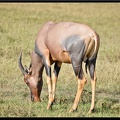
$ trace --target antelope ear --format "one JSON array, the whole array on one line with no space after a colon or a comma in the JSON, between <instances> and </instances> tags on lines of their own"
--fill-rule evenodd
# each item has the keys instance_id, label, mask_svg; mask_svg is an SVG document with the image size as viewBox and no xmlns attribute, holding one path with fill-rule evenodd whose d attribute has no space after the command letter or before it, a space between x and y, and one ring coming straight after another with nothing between
<instances>
[{"instance_id":1,"label":"antelope ear","mask_svg":"<svg viewBox=\"0 0 120 120\"><path fill-rule=\"evenodd\" d=\"M28 68L25 64L24 68L24 71L28 74L30 75L32 71L30 66L28 70Z\"/></svg>"},{"instance_id":2,"label":"antelope ear","mask_svg":"<svg viewBox=\"0 0 120 120\"><path fill-rule=\"evenodd\" d=\"M29 73L29 71L27 66L25 64L24 69L24 70L28 75Z\"/></svg>"}]
</instances>

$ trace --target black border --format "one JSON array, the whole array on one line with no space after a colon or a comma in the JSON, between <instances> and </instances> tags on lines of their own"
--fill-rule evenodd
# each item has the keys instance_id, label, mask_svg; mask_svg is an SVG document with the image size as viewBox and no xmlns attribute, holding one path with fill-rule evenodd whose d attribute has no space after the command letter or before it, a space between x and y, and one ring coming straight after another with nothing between
<instances>
[{"instance_id":1,"label":"black border","mask_svg":"<svg viewBox=\"0 0 120 120\"><path fill-rule=\"evenodd\" d=\"M120 2L120 0L112 0L114 1L110 0L0 0L0 2Z\"/></svg>"}]
</instances>

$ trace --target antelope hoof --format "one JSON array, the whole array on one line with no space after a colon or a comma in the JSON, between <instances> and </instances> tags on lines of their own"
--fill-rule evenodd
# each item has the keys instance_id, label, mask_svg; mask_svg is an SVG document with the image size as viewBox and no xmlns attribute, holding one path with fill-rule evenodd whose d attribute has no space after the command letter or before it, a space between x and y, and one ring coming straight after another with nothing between
<instances>
[{"instance_id":1,"label":"antelope hoof","mask_svg":"<svg viewBox=\"0 0 120 120\"><path fill-rule=\"evenodd\" d=\"M77 111L77 109L75 109L71 108L69 111L69 113Z\"/></svg>"},{"instance_id":2,"label":"antelope hoof","mask_svg":"<svg viewBox=\"0 0 120 120\"><path fill-rule=\"evenodd\" d=\"M51 108L52 109L53 102L49 103L48 102L47 110L49 110Z\"/></svg>"},{"instance_id":3,"label":"antelope hoof","mask_svg":"<svg viewBox=\"0 0 120 120\"><path fill-rule=\"evenodd\" d=\"M90 114L94 112L95 111L94 108L92 109L90 109L88 113Z\"/></svg>"}]
</instances>

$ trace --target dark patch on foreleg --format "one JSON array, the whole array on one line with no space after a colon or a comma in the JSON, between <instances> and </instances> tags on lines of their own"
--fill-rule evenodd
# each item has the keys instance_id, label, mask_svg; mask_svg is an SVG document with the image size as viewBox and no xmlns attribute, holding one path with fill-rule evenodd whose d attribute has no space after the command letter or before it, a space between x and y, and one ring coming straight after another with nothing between
<instances>
[{"instance_id":1,"label":"dark patch on foreleg","mask_svg":"<svg viewBox=\"0 0 120 120\"><path fill-rule=\"evenodd\" d=\"M36 42L35 43L34 51L41 59L43 56L43 55L41 51L40 51Z\"/></svg>"},{"instance_id":2,"label":"dark patch on foreleg","mask_svg":"<svg viewBox=\"0 0 120 120\"><path fill-rule=\"evenodd\" d=\"M54 71L53 71L56 77L58 76L60 69L60 68L57 64L56 62L54 66Z\"/></svg>"},{"instance_id":3,"label":"dark patch on foreleg","mask_svg":"<svg viewBox=\"0 0 120 120\"><path fill-rule=\"evenodd\" d=\"M51 67L49 66L45 63L45 68L47 76L49 76L51 79Z\"/></svg>"},{"instance_id":4,"label":"dark patch on foreleg","mask_svg":"<svg viewBox=\"0 0 120 120\"><path fill-rule=\"evenodd\" d=\"M48 65L47 65L45 57L41 51L40 51L36 42L35 41L35 45L34 50L37 55L41 58L43 63L45 66L45 68L47 76L49 76L51 79L51 67Z\"/></svg>"}]
</instances>

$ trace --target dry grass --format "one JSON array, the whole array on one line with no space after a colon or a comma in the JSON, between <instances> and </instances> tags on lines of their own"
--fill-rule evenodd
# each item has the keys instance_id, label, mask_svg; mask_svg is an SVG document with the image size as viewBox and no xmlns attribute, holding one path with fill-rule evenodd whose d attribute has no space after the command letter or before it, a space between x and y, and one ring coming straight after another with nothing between
<instances>
[{"instance_id":1,"label":"dry grass","mask_svg":"<svg viewBox=\"0 0 120 120\"><path fill-rule=\"evenodd\" d=\"M119 11L120 9L120 3L0 3L0 62L1 60L0 69L0 116L3 117L119 117L120 99L120 87L119 83L120 79L120 49L119 45L120 41L120 27L119 29L120 21ZM77 22L86 23L98 32L101 38L101 42L96 68L98 78L96 92L96 112L92 115L87 114L90 106L91 96L91 86L89 76L88 74L87 77L88 81L85 87L85 91L83 92L83 96L78 108L78 112L68 113L74 99L77 87L74 73L71 65L67 64L63 64L60 73L58 80L57 86L56 97L56 103L53 107L52 111L46 111L47 103L47 91L46 76L44 72L43 76L44 82L43 90L41 96L43 99L42 103L32 103L30 100L30 95L29 90L23 81L23 77L18 67L17 61L19 55L22 50L23 54L23 61L24 65L29 65L30 60L29 53L33 48L35 39L39 30L43 23L48 21L52 21L56 22L63 21L73 21Z\"/></svg>"}]
</instances>

